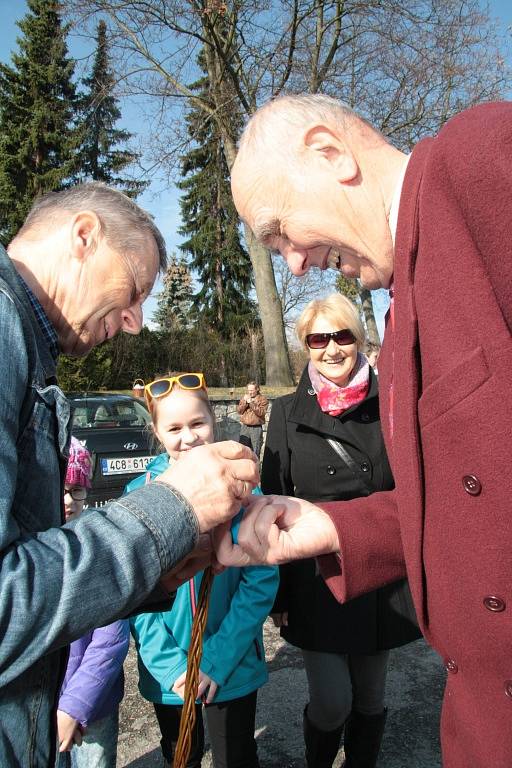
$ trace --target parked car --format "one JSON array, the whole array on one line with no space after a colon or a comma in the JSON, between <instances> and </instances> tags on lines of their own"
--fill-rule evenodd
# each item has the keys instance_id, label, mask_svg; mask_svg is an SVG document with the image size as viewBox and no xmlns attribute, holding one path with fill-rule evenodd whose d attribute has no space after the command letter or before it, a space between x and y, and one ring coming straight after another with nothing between
<instances>
[{"instance_id":1,"label":"parked car","mask_svg":"<svg viewBox=\"0 0 512 768\"><path fill-rule=\"evenodd\" d=\"M143 399L127 395L91 392L91 393L67 393L72 409L72 434L92 453L93 465L92 487L88 495L87 505L91 507L103 506L107 501L120 496L126 484L136 475L142 473L154 453L150 428L151 418Z\"/></svg>"}]
</instances>

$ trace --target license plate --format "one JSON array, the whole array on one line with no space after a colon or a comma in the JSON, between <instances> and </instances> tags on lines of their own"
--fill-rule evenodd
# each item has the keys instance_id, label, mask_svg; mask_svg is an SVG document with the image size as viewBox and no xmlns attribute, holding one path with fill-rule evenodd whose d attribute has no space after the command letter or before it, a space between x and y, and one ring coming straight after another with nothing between
<instances>
[{"instance_id":1,"label":"license plate","mask_svg":"<svg viewBox=\"0 0 512 768\"><path fill-rule=\"evenodd\" d=\"M152 457L150 456L143 456L140 457L101 458L101 470L103 475L110 475L143 472Z\"/></svg>"}]
</instances>

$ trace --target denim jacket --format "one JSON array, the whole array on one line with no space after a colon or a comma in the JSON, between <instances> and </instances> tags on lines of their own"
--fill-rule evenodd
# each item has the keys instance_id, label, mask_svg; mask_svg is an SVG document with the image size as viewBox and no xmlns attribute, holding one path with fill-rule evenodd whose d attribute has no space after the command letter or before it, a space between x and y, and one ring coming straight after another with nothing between
<instances>
[{"instance_id":1,"label":"denim jacket","mask_svg":"<svg viewBox=\"0 0 512 768\"><path fill-rule=\"evenodd\" d=\"M98 510L85 511L77 520L63 525L62 489L69 444L70 410L66 398L55 382L55 364L18 275L4 249L0 247L0 359L2 363L0 414L0 767L42 768L54 764L56 743L55 712L67 656L65 646L94 628L132 613L157 594L159 577L192 550L198 535L197 518L184 498L166 485L156 482Z\"/></svg>"}]
</instances>

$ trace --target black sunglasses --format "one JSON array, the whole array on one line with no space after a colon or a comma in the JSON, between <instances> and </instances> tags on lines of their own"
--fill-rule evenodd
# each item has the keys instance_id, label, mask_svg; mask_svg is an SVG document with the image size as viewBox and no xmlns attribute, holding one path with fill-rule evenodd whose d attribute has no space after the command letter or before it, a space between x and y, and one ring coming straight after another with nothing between
<instances>
[{"instance_id":1,"label":"black sunglasses","mask_svg":"<svg viewBox=\"0 0 512 768\"><path fill-rule=\"evenodd\" d=\"M306 335L306 342L309 348L314 349L322 349L327 347L332 338L339 346L355 344L356 339L352 332L348 329L343 329L329 333L312 333Z\"/></svg>"}]
</instances>

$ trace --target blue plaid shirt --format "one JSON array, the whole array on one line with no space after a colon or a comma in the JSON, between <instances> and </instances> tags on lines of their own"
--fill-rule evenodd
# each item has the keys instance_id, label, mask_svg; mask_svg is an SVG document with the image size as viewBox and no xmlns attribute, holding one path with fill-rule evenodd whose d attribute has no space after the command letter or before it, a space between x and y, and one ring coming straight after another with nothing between
<instances>
[{"instance_id":1,"label":"blue plaid shirt","mask_svg":"<svg viewBox=\"0 0 512 768\"><path fill-rule=\"evenodd\" d=\"M57 334L53 326L49 320L40 302L19 273L17 274L26 292L43 334L48 344L50 352L55 362L57 362L59 353L58 338Z\"/></svg>"}]
</instances>

